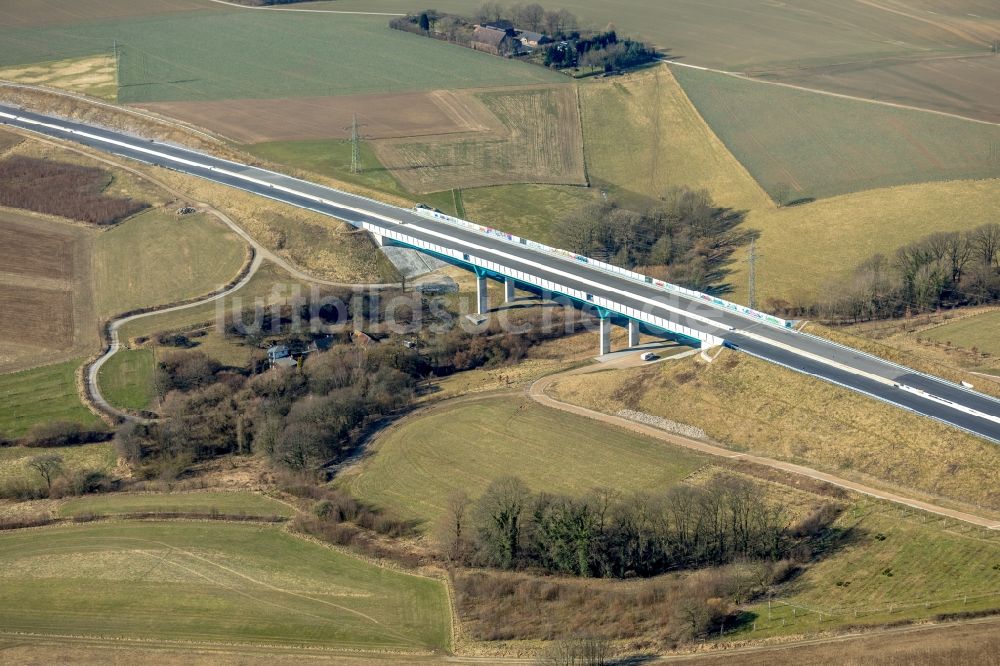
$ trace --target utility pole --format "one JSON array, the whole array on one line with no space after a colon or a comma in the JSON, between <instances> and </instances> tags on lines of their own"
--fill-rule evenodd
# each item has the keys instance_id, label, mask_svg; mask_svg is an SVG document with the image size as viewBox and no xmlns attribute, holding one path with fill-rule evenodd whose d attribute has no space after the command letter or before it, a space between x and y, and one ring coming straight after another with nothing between
<instances>
[{"instance_id":1,"label":"utility pole","mask_svg":"<svg viewBox=\"0 0 1000 666\"><path fill-rule=\"evenodd\" d=\"M352 150L351 173L357 174L360 170L360 142L357 118L356 114L353 115L352 130Z\"/></svg>"},{"instance_id":2,"label":"utility pole","mask_svg":"<svg viewBox=\"0 0 1000 666\"><path fill-rule=\"evenodd\" d=\"M749 269L748 270L748 306L752 309L756 309L756 264L757 258L756 243L756 239L752 239L750 243L748 258Z\"/></svg>"}]
</instances>

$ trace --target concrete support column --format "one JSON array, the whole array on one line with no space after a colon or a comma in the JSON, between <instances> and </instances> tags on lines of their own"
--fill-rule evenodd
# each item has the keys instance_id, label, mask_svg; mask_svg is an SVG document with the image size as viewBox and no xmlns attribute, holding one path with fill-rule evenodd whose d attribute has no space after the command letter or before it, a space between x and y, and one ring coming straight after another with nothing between
<instances>
[{"instance_id":1,"label":"concrete support column","mask_svg":"<svg viewBox=\"0 0 1000 666\"><path fill-rule=\"evenodd\" d=\"M515 282L510 278L505 278L504 283L504 303L510 303L514 300L515 290Z\"/></svg>"},{"instance_id":2,"label":"concrete support column","mask_svg":"<svg viewBox=\"0 0 1000 666\"><path fill-rule=\"evenodd\" d=\"M639 322L630 319L628 325L628 344L630 348L638 346L640 342L640 331Z\"/></svg>"},{"instance_id":3,"label":"concrete support column","mask_svg":"<svg viewBox=\"0 0 1000 666\"><path fill-rule=\"evenodd\" d=\"M478 314L482 315L489 312L489 303L487 283L487 278L484 276L477 276L477 310Z\"/></svg>"},{"instance_id":4,"label":"concrete support column","mask_svg":"<svg viewBox=\"0 0 1000 666\"><path fill-rule=\"evenodd\" d=\"M373 233L375 232L370 232L377 246L381 247L385 247L385 238L381 234Z\"/></svg>"},{"instance_id":5,"label":"concrete support column","mask_svg":"<svg viewBox=\"0 0 1000 666\"><path fill-rule=\"evenodd\" d=\"M612 323L610 317L600 317L599 342L599 355L603 356L611 352L611 335Z\"/></svg>"}]
</instances>

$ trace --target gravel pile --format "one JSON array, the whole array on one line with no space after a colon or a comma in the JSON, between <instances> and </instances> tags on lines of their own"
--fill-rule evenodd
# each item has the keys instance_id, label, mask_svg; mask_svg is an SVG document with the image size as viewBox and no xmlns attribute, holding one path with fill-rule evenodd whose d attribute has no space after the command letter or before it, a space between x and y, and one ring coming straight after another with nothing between
<instances>
[{"instance_id":1,"label":"gravel pile","mask_svg":"<svg viewBox=\"0 0 1000 666\"><path fill-rule=\"evenodd\" d=\"M707 439L707 435L702 429L649 414L632 410L625 409L617 412L617 416L658 428L671 433L686 437L698 439Z\"/></svg>"}]
</instances>

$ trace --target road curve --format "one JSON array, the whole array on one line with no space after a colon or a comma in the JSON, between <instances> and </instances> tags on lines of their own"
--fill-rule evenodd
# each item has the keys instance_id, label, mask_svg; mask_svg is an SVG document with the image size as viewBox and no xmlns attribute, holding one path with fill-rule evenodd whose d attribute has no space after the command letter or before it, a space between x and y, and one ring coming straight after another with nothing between
<instances>
[{"instance_id":1,"label":"road curve","mask_svg":"<svg viewBox=\"0 0 1000 666\"><path fill-rule=\"evenodd\" d=\"M408 210L271 171L229 161L175 145L161 143L94 126L0 105L1 123L192 175L340 219L358 227L365 225L404 235L414 243L432 245L459 257L471 257L499 266L508 273L528 275L537 282L558 285L626 309L665 319L704 335L704 339L721 339L732 348L864 394L1000 443L1000 400L821 338L770 325L709 303L610 272L498 236L428 218Z\"/></svg>"}]
</instances>

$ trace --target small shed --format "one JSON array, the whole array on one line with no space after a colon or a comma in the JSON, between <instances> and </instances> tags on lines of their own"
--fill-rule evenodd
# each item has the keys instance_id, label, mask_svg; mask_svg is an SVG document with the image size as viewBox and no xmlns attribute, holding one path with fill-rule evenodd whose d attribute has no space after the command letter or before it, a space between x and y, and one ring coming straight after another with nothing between
<instances>
[{"instance_id":1,"label":"small shed","mask_svg":"<svg viewBox=\"0 0 1000 666\"><path fill-rule=\"evenodd\" d=\"M268 361L272 364L276 364L280 359L290 358L291 354L289 348L285 345L275 345L267 349L267 355Z\"/></svg>"}]
</instances>

